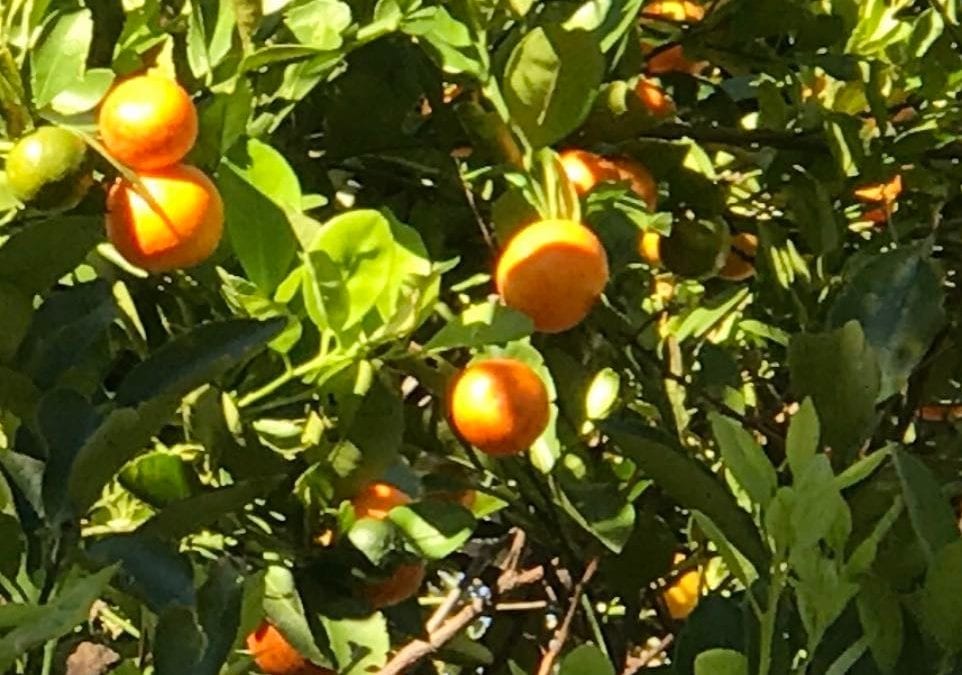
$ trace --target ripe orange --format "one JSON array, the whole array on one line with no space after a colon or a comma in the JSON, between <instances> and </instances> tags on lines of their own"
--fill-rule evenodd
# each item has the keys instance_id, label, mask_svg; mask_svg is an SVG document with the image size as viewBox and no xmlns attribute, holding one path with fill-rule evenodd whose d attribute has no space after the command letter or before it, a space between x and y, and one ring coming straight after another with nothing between
<instances>
[{"instance_id":1,"label":"ripe orange","mask_svg":"<svg viewBox=\"0 0 962 675\"><path fill-rule=\"evenodd\" d=\"M249 635L246 640L247 647L259 669L268 675L336 675L333 671L317 666L303 658L279 631L271 624L265 620L261 622L257 629Z\"/></svg>"},{"instance_id":2,"label":"ripe orange","mask_svg":"<svg viewBox=\"0 0 962 675\"><path fill-rule=\"evenodd\" d=\"M426 572L424 563L418 562L399 565L391 576L385 580L366 584L362 593L372 606L377 609L397 604L413 596L420 588ZM410 496L394 486L384 482L374 482L362 489L352 500L357 519L372 518L378 520L385 520L392 508L412 502Z\"/></svg>"},{"instance_id":3,"label":"ripe orange","mask_svg":"<svg viewBox=\"0 0 962 675\"><path fill-rule=\"evenodd\" d=\"M702 571L696 568L685 572L678 578L663 592L662 597L672 618L678 620L686 618L694 609L698 602L702 577ZM681 554L676 554L673 564L677 565L684 561L685 557Z\"/></svg>"},{"instance_id":4,"label":"ripe orange","mask_svg":"<svg viewBox=\"0 0 962 675\"><path fill-rule=\"evenodd\" d=\"M679 22L696 22L704 19L705 11L703 6L689 0L656 0L645 5L642 9L642 14L646 17L652 17Z\"/></svg>"},{"instance_id":5,"label":"ripe orange","mask_svg":"<svg viewBox=\"0 0 962 675\"><path fill-rule=\"evenodd\" d=\"M176 165L140 174L140 178L147 192L163 211L157 211L138 193L133 185L121 178L111 187L108 195L107 232L110 240L122 256L131 263L151 272L161 272L194 266L208 258L217 247L223 233L223 204L217 188L200 169L186 165Z\"/></svg>"},{"instance_id":6,"label":"ripe orange","mask_svg":"<svg viewBox=\"0 0 962 675\"><path fill-rule=\"evenodd\" d=\"M888 181L881 183L874 183L861 186L854 190L854 195L857 200L865 203L874 204L890 204L894 203L903 190L902 179L901 174L897 174Z\"/></svg>"},{"instance_id":7,"label":"ripe orange","mask_svg":"<svg viewBox=\"0 0 962 675\"><path fill-rule=\"evenodd\" d=\"M506 305L527 314L533 321L536 330L551 333L562 332L573 327L585 318L604 289L609 277L607 257L601 242L591 230L579 223L567 220L545 220L526 226L511 238L503 251L495 272L496 288Z\"/></svg>"},{"instance_id":8,"label":"ripe orange","mask_svg":"<svg viewBox=\"0 0 962 675\"><path fill-rule=\"evenodd\" d=\"M424 579L426 571L424 563L419 562L399 565L391 576L383 581L371 583L365 586L363 593L371 606L377 609L396 605L410 598L418 592Z\"/></svg>"},{"instance_id":9,"label":"ripe orange","mask_svg":"<svg viewBox=\"0 0 962 675\"><path fill-rule=\"evenodd\" d=\"M758 246L758 239L754 234L742 232L733 236L731 242L731 248L726 258L723 267L718 271L718 276L724 279L732 281L741 281L753 276L755 272L754 261Z\"/></svg>"},{"instance_id":10,"label":"ripe orange","mask_svg":"<svg viewBox=\"0 0 962 675\"><path fill-rule=\"evenodd\" d=\"M918 411L918 417L924 421L933 422L955 422L962 419L962 404L929 404L921 406Z\"/></svg>"},{"instance_id":11,"label":"ripe orange","mask_svg":"<svg viewBox=\"0 0 962 675\"><path fill-rule=\"evenodd\" d=\"M573 149L560 152L560 159L566 175L578 194L583 196L589 192L599 183L609 180L617 180L616 173L607 161L600 155L583 150Z\"/></svg>"},{"instance_id":12,"label":"ripe orange","mask_svg":"<svg viewBox=\"0 0 962 675\"><path fill-rule=\"evenodd\" d=\"M545 430L550 419L549 397L543 381L535 371L521 361L505 358L493 358L474 363L462 371L454 380L450 392L448 405L449 417L453 426L461 437L484 452L497 456L517 454L528 448Z\"/></svg>"},{"instance_id":13,"label":"ripe orange","mask_svg":"<svg viewBox=\"0 0 962 675\"><path fill-rule=\"evenodd\" d=\"M106 97L99 112L98 125L103 144L114 157L126 165L139 170L157 169L179 162L193 146L198 132L197 111L187 92L174 80L160 75L141 75L129 79L116 86Z\"/></svg>"},{"instance_id":14,"label":"ripe orange","mask_svg":"<svg viewBox=\"0 0 962 675\"><path fill-rule=\"evenodd\" d=\"M675 105L662 88L652 80L647 78L640 78L635 87L635 93L649 112L656 117L666 117L675 113Z\"/></svg>"},{"instance_id":15,"label":"ripe orange","mask_svg":"<svg viewBox=\"0 0 962 675\"><path fill-rule=\"evenodd\" d=\"M662 263L661 259L660 250L661 234L651 231L639 232L638 243L638 251L641 258L646 262L653 267L660 267Z\"/></svg>"},{"instance_id":16,"label":"ripe orange","mask_svg":"<svg viewBox=\"0 0 962 675\"><path fill-rule=\"evenodd\" d=\"M648 74L656 75L675 72L682 72L692 74L696 74L702 70L704 63L693 61L685 56L684 50L681 44L675 44L648 57L646 63L646 70Z\"/></svg>"},{"instance_id":17,"label":"ripe orange","mask_svg":"<svg viewBox=\"0 0 962 675\"><path fill-rule=\"evenodd\" d=\"M397 506L409 504L412 499L405 493L387 482L373 482L364 487L352 500L355 514L358 519L367 517L382 520L386 518L391 509Z\"/></svg>"},{"instance_id":18,"label":"ripe orange","mask_svg":"<svg viewBox=\"0 0 962 675\"><path fill-rule=\"evenodd\" d=\"M629 182L630 189L644 200L651 212L655 209L658 195L656 182L646 167L639 162L625 158L615 158L610 160L610 164L613 168L617 176L617 180Z\"/></svg>"}]
</instances>

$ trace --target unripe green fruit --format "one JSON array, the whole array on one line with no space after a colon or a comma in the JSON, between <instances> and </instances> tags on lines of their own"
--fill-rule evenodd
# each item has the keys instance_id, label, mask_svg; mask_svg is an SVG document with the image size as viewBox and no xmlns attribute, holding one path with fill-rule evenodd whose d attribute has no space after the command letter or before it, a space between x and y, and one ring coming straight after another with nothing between
<instances>
[{"instance_id":1,"label":"unripe green fruit","mask_svg":"<svg viewBox=\"0 0 962 675\"><path fill-rule=\"evenodd\" d=\"M662 237L660 244L660 256L665 268L680 276L698 279L713 276L724 265L730 246L730 238L728 226L723 221L705 220L683 220L673 224L671 234L667 237Z\"/></svg>"},{"instance_id":2,"label":"unripe green fruit","mask_svg":"<svg viewBox=\"0 0 962 675\"><path fill-rule=\"evenodd\" d=\"M76 206L85 195L92 183L92 173L85 143L77 134L61 127L45 126L20 139L11 150L6 159L7 182L14 196L22 202L40 210L65 210Z\"/></svg>"}]
</instances>

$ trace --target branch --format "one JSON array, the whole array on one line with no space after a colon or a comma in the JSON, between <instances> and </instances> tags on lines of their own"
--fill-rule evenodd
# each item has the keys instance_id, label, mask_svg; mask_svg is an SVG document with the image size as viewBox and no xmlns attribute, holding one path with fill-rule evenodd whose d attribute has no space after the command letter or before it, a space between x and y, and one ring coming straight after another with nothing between
<instances>
[{"instance_id":1,"label":"branch","mask_svg":"<svg viewBox=\"0 0 962 675\"><path fill-rule=\"evenodd\" d=\"M538 668L537 675L548 675L551 671L569 635L571 624L585 588L598 569L598 558L594 557L587 565L581 579L575 587L567 612L562 623L555 632L544 655Z\"/></svg>"},{"instance_id":2,"label":"branch","mask_svg":"<svg viewBox=\"0 0 962 675\"><path fill-rule=\"evenodd\" d=\"M636 657L629 657L626 661L625 667L621 675L633 675L646 666L665 651L671 645L674 640L674 635L669 634L655 645L649 649L644 650L643 653Z\"/></svg>"}]
</instances>

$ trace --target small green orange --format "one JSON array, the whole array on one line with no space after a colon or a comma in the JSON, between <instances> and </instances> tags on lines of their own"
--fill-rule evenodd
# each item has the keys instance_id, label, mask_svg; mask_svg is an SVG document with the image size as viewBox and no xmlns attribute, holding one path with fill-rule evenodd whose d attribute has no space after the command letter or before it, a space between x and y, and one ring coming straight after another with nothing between
<instances>
[{"instance_id":1,"label":"small green orange","mask_svg":"<svg viewBox=\"0 0 962 675\"><path fill-rule=\"evenodd\" d=\"M65 128L53 126L44 126L20 139L11 150L6 159L6 169L8 185L18 200L37 209L54 211L70 209L77 205L87 192L92 183L92 173L85 143L79 135Z\"/></svg>"}]
</instances>

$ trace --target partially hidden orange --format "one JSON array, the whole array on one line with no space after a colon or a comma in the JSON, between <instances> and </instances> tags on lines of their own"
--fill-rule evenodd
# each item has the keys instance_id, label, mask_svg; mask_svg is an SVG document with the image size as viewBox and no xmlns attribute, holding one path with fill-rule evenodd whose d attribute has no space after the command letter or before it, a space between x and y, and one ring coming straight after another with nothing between
<instances>
[{"instance_id":1,"label":"partially hidden orange","mask_svg":"<svg viewBox=\"0 0 962 675\"><path fill-rule=\"evenodd\" d=\"M137 170L159 169L179 162L193 147L198 133L198 118L196 109L187 92L173 79L159 75L150 74L133 77L122 82L109 92L100 109L98 116L98 128L105 148L119 161Z\"/></svg>"},{"instance_id":2,"label":"partially hidden orange","mask_svg":"<svg viewBox=\"0 0 962 675\"><path fill-rule=\"evenodd\" d=\"M659 75L668 73L679 72L693 74L697 74L702 71L705 66L705 62L697 62L687 57L682 44L674 44L664 49L646 51L649 55L646 60L646 73L653 75Z\"/></svg>"},{"instance_id":3,"label":"partially hidden orange","mask_svg":"<svg viewBox=\"0 0 962 675\"><path fill-rule=\"evenodd\" d=\"M753 234L744 232L733 235L731 242L731 247L724 264L718 273L718 277L731 281L741 281L749 278L755 274L754 262L758 246L758 238Z\"/></svg>"},{"instance_id":4,"label":"partially hidden orange","mask_svg":"<svg viewBox=\"0 0 962 675\"><path fill-rule=\"evenodd\" d=\"M519 453L530 447L544 431L550 419L550 404L547 390L541 378L531 367L520 361L508 358L492 358L479 361L465 368L455 379L450 391L448 405L449 418L454 428L462 438L484 452L496 456L505 456Z\"/></svg>"},{"instance_id":5,"label":"partially hidden orange","mask_svg":"<svg viewBox=\"0 0 962 675\"><path fill-rule=\"evenodd\" d=\"M673 102L659 85L651 79L642 77L637 82L634 90L636 95L648 111L655 117L667 117L675 113L675 107Z\"/></svg>"},{"instance_id":6,"label":"partially hidden orange","mask_svg":"<svg viewBox=\"0 0 962 675\"><path fill-rule=\"evenodd\" d=\"M863 185L856 188L853 193L856 199L864 203L875 204L891 204L895 202L903 190L902 178L900 174L897 174L887 181Z\"/></svg>"},{"instance_id":7,"label":"partially hidden orange","mask_svg":"<svg viewBox=\"0 0 962 675\"><path fill-rule=\"evenodd\" d=\"M656 0L646 4L642 9L642 14L647 18L651 17L678 22L696 22L702 20L706 14L703 6L690 0Z\"/></svg>"},{"instance_id":8,"label":"partially hidden orange","mask_svg":"<svg viewBox=\"0 0 962 675\"><path fill-rule=\"evenodd\" d=\"M397 506L409 504L412 500L405 492L388 483L377 481L369 484L360 490L351 501L357 518L359 519L367 517L382 520L386 518L391 509Z\"/></svg>"},{"instance_id":9,"label":"partially hidden orange","mask_svg":"<svg viewBox=\"0 0 962 675\"><path fill-rule=\"evenodd\" d=\"M638 237L638 251L641 258L646 262L653 267L660 267L662 263L660 252L661 235L653 231L642 231Z\"/></svg>"},{"instance_id":10,"label":"partially hidden orange","mask_svg":"<svg viewBox=\"0 0 962 675\"><path fill-rule=\"evenodd\" d=\"M267 675L335 675L334 671L317 666L306 659L294 648L277 628L265 620L247 637L246 644L258 668Z\"/></svg>"},{"instance_id":11,"label":"partially hidden orange","mask_svg":"<svg viewBox=\"0 0 962 675\"><path fill-rule=\"evenodd\" d=\"M570 149L561 152L559 156L562 166L569 181L574 187L577 193L582 196L588 193L599 183L610 180L617 180L616 174L612 167L603 156L588 151L577 149Z\"/></svg>"},{"instance_id":12,"label":"partially hidden orange","mask_svg":"<svg viewBox=\"0 0 962 675\"><path fill-rule=\"evenodd\" d=\"M687 571L682 574L663 592L662 597L671 617L676 620L681 620L687 617L694 609L698 603L702 579L702 573L700 569L696 568ZM682 554L676 554L674 561L676 567L686 559Z\"/></svg>"},{"instance_id":13,"label":"partially hidden orange","mask_svg":"<svg viewBox=\"0 0 962 675\"><path fill-rule=\"evenodd\" d=\"M568 220L545 220L528 225L515 234L507 243L496 266L495 277L496 288L506 305L530 316L537 331L549 333L561 332L572 328L584 319L604 290L610 275L606 253L599 239L591 230L580 223Z\"/></svg>"},{"instance_id":14,"label":"partially hidden orange","mask_svg":"<svg viewBox=\"0 0 962 675\"><path fill-rule=\"evenodd\" d=\"M114 183L108 194L106 219L108 238L121 255L133 265L154 273L192 267L206 260L217 248L223 232L224 212L222 200L216 187L202 171L189 165L175 165L167 168L140 173L139 179L155 204L150 204L131 183L121 178Z\"/></svg>"}]
</instances>

